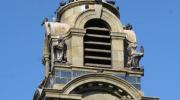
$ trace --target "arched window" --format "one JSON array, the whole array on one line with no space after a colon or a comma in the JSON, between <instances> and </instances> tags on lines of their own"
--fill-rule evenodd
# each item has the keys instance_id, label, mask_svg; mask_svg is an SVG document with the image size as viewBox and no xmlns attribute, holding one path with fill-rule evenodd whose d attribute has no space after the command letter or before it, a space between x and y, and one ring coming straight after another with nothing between
<instances>
[{"instance_id":1,"label":"arched window","mask_svg":"<svg viewBox=\"0 0 180 100\"><path fill-rule=\"evenodd\" d=\"M99 19L92 19L85 24L84 28L86 29L86 33L84 37L84 65L86 66L99 67L103 67L108 68L106 67L111 67L111 43L110 30L111 30L109 25L104 21Z\"/></svg>"}]
</instances>

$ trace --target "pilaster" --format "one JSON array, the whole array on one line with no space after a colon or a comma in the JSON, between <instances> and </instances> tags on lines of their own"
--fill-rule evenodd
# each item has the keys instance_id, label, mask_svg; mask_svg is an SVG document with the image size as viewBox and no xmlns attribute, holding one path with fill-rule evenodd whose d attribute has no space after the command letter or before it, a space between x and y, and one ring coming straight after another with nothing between
<instances>
[{"instance_id":1,"label":"pilaster","mask_svg":"<svg viewBox=\"0 0 180 100\"><path fill-rule=\"evenodd\" d=\"M111 49L112 53L112 63L113 69L123 69L124 67L124 44L125 34L118 32L111 32L111 40L112 38L111 45L112 43L111 47L112 51Z\"/></svg>"},{"instance_id":2,"label":"pilaster","mask_svg":"<svg viewBox=\"0 0 180 100\"><path fill-rule=\"evenodd\" d=\"M72 51L71 49L72 53L72 65L77 66L83 66L84 65L83 58L84 60L84 56L83 51L84 53L83 49L84 51L83 44L83 38L85 34L85 29L80 29L74 28L72 29L71 30L72 39L71 43Z\"/></svg>"}]
</instances>

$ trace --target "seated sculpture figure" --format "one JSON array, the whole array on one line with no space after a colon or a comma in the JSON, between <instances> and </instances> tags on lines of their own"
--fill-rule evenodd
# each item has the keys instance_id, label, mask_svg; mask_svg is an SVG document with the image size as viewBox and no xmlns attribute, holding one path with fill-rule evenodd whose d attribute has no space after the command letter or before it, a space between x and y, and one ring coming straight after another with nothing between
<instances>
[{"instance_id":1,"label":"seated sculpture figure","mask_svg":"<svg viewBox=\"0 0 180 100\"><path fill-rule=\"evenodd\" d=\"M140 67L139 63L141 59L144 55L144 50L143 46L140 47L140 51L139 53L136 49L137 47L132 46L128 46L127 51L128 49L128 58L127 67L131 68L131 67L135 68L139 68Z\"/></svg>"},{"instance_id":2,"label":"seated sculpture figure","mask_svg":"<svg viewBox=\"0 0 180 100\"><path fill-rule=\"evenodd\" d=\"M126 35L127 45L128 43L127 50L128 54L127 63L127 67L130 68L136 68L140 67L139 63L141 59L144 55L144 49L142 45L140 48L140 52L139 52L135 49L137 49L137 44L136 35L134 31L133 32L132 28L133 30L132 25L129 24L125 26L123 32L124 30L124 32Z\"/></svg>"},{"instance_id":3,"label":"seated sculpture figure","mask_svg":"<svg viewBox=\"0 0 180 100\"><path fill-rule=\"evenodd\" d=\"M54 62L63 63L67 62L66 53L67 48L64 38L60 37L58 40L58 44L54 46Z\"/></svg>"}]
</instances>

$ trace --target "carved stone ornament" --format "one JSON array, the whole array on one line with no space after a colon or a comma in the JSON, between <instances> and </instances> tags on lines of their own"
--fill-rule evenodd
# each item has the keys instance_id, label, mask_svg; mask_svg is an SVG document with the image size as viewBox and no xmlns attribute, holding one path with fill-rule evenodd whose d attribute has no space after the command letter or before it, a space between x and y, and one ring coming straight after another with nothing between
<instances>
[{"instance_id":1,"label":"carved stone ornament","mask_svg":"<svg viewBox=\"0 0 180 100\"><path fill-rule=\"evenodd\" d=\"M139 68L140 67L139 63L141 59L144 55L144 48L142 45L140 48L140 52L139 52L136 50L137 46L136 44L132 44L134 45L129 45L127 49L128 51L128 59L127 66L130 68Z\"/></svg>"},{"instance_id":2,"label":"carved stone ornament","mask_svg":"<svg viewBox=\"0 0 180 100\"><path fill-rule=\"evenodd\" d=\"M58 39L58 41L57 45L56 45L53 47L54 51L54 62L62 63L66 63L67 61L66 55L67 47L66 42L65 44L65 39L61 37Z\"/></svg>"},{"instance_id":3,"label":"carved stone ornament","mask_svg":"<svg viewBox=\"0 0 180 100\"><path fill-rule=\"evenodd\" d=\"M140 52L139 52L135 49L137 49L137 44L136 35L134 31L131 29L133 29L132 25L128 24L123 28L124 30L125 35L126 33L126 37L128 45L127 50L128 54L127 67L132 68L136 68L140 67L139 63L141 59L144 55L144 49L142 45L140 48Z\"/></svg>"},{"instance_id":4,"label":"carved stone ornament","mask_svg":"<svg viewBox=\"0 0 180 100\"><path fill-rule=\"evenodd\" d=\"M61 6L67 5L65 4L67 3L63 0L61 0L60 5Z\"/></svg>"}]
</instances>

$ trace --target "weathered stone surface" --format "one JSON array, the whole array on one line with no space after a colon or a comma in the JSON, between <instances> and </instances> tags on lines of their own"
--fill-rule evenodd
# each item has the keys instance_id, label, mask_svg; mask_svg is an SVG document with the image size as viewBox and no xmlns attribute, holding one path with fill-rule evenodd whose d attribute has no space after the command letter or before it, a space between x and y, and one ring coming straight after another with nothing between
<instances>
[{"instance_id":1,"label":"weathered stone surface","mask_svg":"<svg viewBox=\"0 0 180 100\"><path fill-rule=\"evenodd\" d=\"M43 62L45 66L45 79L41 84L38 89L43 91L40 93L36 93L33 100L55 100L53 99L62 100L158 100L158 98L145 97L141 91L141 78L144 74L143 70L134 71L129 69L125 67L126 60L127 60L125 56L127 55L126 41L137 43L136 35L133 31L125 30L124 31L123 26L119 18L119 12L115 5L110 3L99 0L73 0L69 3L64 5L57 10L57 22L50 22L46 21L44 24L46 30L45 45L43 58ZM57 40L62 37L63 38L67 47L66 56L68 61L64 63L54 63L54 46L58 44Z\"/></svg>"},{"instance_id":2,"label":"weathered stone surface","mask_svg":"<svg viewBox=\"0 0 180 100\"><path fill-rule=\"evenodd\" d=\"M65 23L53 22L45 22L45 26L44 24L46 32L48 35L61 35L65 34L69 31L70 27L69 25Z\"/></svg>"},{"instance_id":3,"label":"weathered stone surface","mask_svg":"<svg viewBox=\"0 0 180 100\"><path fill-rule=\"evenodd\" d=\"M84 43L83 38L83 36L74 36L73 34L72 39L71 46L73 47L71 48L76 47L83 47L83 41Z\"/></svg>"},{"instance_id":4,"label":"weathered stone surface","mask_svg":"<svg viewBox=\"0 0 180 100\"><path fill-rule=\"evenodd\" d=\"M112 39L112 50L119 51L123 51L124 49L124 44L123 40L117 39Z\"/></svg>"},{"instance_id":5,"label":"weathered stone surface","mask_svg":"<svg viewBox=\"0 0 180 100\"><path fill-rule=\"evenodd\" d=\"M117 69L123 69L124 67L124 59L123 55L124 55L123 51L119 50L113 50L112 53L112 64L113 68L115 68L120 67Z\"/></svg>"},{"instance_id":6,"label":"weathered stone surface","mask_svg":"<svg viewBox=\"0 0 180 100\"><path fill-rule=\"evenodd\" d=\"M85 100L121 100L119 98L111 94L106 93L102 92L93 92L85 94L86 96L82 99Z\"/></svg>"}]
</instances>

